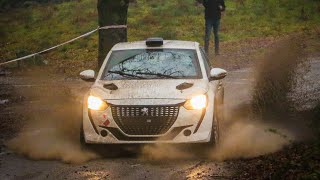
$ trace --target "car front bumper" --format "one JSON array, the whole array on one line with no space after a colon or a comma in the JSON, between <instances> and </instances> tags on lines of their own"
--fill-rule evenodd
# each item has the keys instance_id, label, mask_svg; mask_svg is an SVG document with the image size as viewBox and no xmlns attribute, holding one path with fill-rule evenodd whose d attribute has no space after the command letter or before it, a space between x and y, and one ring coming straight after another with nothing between
<instances>
[{"instance_id":1,"label":"car front bumper","mask_svg":"<svg viewBox=\"0 0 320 180\"><path fill-rule=\"evenodd\" d=\"M183 105L179 106L179 113L173 125L169 128L167 132L161 135L131 135L124 132L118 125L113 117L113 114L110 106L104 111L96 111L88 110L86 103L84 103L83 112L83 129L86 143L95 144L135 144L158 143L204 143L210 141L213 119L214 102L209 100L206 108L201 110L188 110L183 107ZM169 104L182 104L185 100L157 99L145 99L143 100L139 99L139 101L135 100L118 100L108 101L108 103L119 105L128 105L141 106L146 104L154 106Z\"/></svg>"}]
</instances>

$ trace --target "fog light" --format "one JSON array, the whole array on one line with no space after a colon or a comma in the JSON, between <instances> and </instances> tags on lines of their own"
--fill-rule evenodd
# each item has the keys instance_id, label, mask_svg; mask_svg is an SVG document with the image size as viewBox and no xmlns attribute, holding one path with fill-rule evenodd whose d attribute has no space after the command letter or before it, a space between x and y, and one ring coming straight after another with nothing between
<instances>
[{"instance_id":1,"label":"fog light","mask_svg":"<svg viewBox=\"0 0 320 180\"><path fill-rule=\"evenodd\" d=\"M190 131L192 130L186 130L183 132L184 136L190 136L192 132Z\"/></svg>"},{"instance_id":2,"label":"fog light","mask_svg":"<svg viewBox=\"0 0 320 180\"><path fill-rule=\"evenodd\" d=\"M101 134L101 136L105 137L109 134L108 133L106 130L102 130L100 134Z\"/></svg>"}]
</instances>

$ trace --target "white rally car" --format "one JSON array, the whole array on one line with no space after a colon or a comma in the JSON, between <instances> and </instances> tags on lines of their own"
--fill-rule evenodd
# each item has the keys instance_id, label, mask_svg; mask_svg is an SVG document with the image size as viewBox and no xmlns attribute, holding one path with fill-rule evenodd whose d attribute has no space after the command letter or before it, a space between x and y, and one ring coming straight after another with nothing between
<instances>
[{"instance_id":1,"label":"white rally car","mask_svg":"<svg viewBox=\"0 0 320 180\"><path fill-rule=\"evenodd\" d=\"M224 89L221 80L228 74L224 69L212 68L203 50L197 42L181 41L174 40L164 41L160 38L151 38L145 41L125 43L120 43L114 46L107 56L98 74L91 70L83 71L80 75L83 80L95 82L84 99L83 114L83 121L80 134L80 140L83 145L92 144L130 144L153 143L196 143L217 144L219 137L219 121L222 117L221 108L223 104Z\"/></svg>"}]
</instances>

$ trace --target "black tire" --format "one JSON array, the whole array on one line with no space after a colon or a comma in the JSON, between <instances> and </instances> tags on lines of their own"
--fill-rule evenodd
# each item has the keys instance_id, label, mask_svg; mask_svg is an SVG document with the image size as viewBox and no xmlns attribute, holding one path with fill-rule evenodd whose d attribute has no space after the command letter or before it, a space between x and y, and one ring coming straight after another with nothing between
<instances>
[{"instance_id":1,"label":"black tire","mask_svg":"<svg viewBox=\"0 0 320 180\"><path fill-rule=\"evenodd\" d=\"M90 144L86 143L84 133L83 127L83 123L81 120L80 131L80 139L79 137L81 149L85 150L94 151L94 148L95 150L94 144Z\"/></svg>"},{"instance_id":2,"label":"black tire","mask_svg":"<svg viewBox=\"0 0 320 180\"><path fill-rule=\"evenodd\" d=\"M217 113L217 108L215 108L214 112L213 121L211 133L210 142L208 143L210 147L216 147L219 143L220 136L219 125L219 121Z\"/></svg>"},{"instance_id":3,"label":"black tire","mask_svg":"<svg viewBox=\"0 0 320 180\"><path fill-rule=\"evenodd\" d=\"M85 141L84 132L83 127L83 123L81 120L80 131L80 137L79 141L80 139L80 144L82 149L86 149L87 143Z\"/></svg>"},{"instance_id":4,"label":"black tire","mask_svg":"<svg viewBox=\"0 0 320 180\"><path fill-rule=\"evenodd\" d=\"M86 140L84 139L83 124L81 121L80 130L80 140L79 138L81 147L85 146L86 144Z\"/></svg>"},{"instance_id":5,"label":"black tire","mask_svg":"<svg viewBox=\"0 0 320 180\"><path fill-rule=\"evenodd\" d=\"M219 145L220 139L220 121L223 121L224 117L224 111L223 107L224 99L224 90L222 87L222 89L218 91L216 98L214 104L214 111L212 129L210 141L209 143L211 147L216 147Z\"/></svg>"}]
</instances>

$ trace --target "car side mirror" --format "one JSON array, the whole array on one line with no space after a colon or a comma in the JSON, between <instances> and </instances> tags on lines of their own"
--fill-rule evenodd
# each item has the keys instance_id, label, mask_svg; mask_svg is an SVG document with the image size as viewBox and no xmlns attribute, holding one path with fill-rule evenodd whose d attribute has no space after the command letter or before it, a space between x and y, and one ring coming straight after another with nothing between
<instances>
[{"instance_id":1,"label":"car side mirror","mask_svg":"<svg viewBox=\"0 0 320 180\"><path fill-rule=\"evenodd\" d=\"M80 78L85 81L90 82L94 82L95 80L95 72L92 70L84 70L86 71L82 71L80 74Z\"/></svg>"},{"instance_id":2,"label":"car side mirror","mask_svg":"<svg viewBox=\"0 0 320 180\"><path fill-rule=\"evenodd\" d=\"M220 80L226 77L227 73L227 71L223 69L219 68L212 68L210 72L210 81L215 80Z\"/></svg>"}]
</instances>

